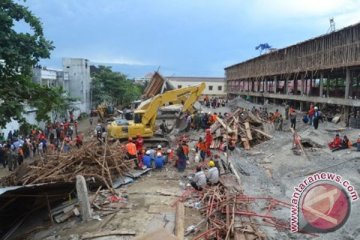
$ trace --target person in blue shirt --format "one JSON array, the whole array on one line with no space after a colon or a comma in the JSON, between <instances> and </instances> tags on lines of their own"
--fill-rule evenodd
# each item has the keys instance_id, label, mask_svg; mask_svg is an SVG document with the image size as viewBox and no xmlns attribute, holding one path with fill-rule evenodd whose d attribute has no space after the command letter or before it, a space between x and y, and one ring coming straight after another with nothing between
<instances>
[{"instance_id":1,"label":"person in blue shirt","mask_svg":"<svg viewBox=\"0 0 360 240\"><path fill-rule=\"evenodd\" d=\"M150 150L147 150L145 153L144 157L143 155L143 164L148 168L152 168L152 160L153 160L150 155Z\"/></svg>"},{"instance_id":2,"label":"person in blue shirt","mask_svg":"<svg viewBox=\"0 0 360 240\"><path fill-rule=\"evenodd\" d=\"M162 169L162 168L164 165L164 159L161 153L157 153L157 155L155 159L155 168L158 169Z\"/></svg>"}]
</instances>

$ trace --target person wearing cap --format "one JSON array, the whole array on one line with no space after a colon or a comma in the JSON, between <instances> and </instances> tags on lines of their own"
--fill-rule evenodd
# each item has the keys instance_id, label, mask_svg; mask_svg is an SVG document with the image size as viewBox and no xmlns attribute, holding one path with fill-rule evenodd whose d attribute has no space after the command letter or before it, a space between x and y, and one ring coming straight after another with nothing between
<instances>
[{"instance_id":1,"label":"person wearing cap","mask_svg":"<svg viewBox=\"0 0 360 240\"><path fill-rule=\"evenodd\" d=\"M152 159L150 155L150 150L148 150L144 153L146 154L144 155L142 160L144 165L148 168L152 168Z\"/></svg>"},{"instance_id":2,"label":"person wearing cap","mask_svg":"<svg viewBox=\"0 0 360 240\"><path fill-rule=\"evenodd\" d=\"M209 168L207 175L207 182L209 186L218 184L219 180L219 171L217 167L215 166L215 162L211 160L208 164Z\"/></svg>"},{"instance_id":3,"label":"person wearing cap","mask_svg":"<svg viewBox=\"0 0 360 240\"><path fill-rule=\"evenodd\" d=\"M313 124L315 129L318 129L319 121L319 120L323 118L322 117L321 113L316 105L314 108L315 112L313 118Z\"/></svg>"},{"instance_id":4,"label":"person wearing cap","mask_svg":"<svg viewBox=\"0 0 360 240\"><path fill-rule=\"evenodd\" d=\"M195 189L199 191L201 191L206 185L206 176L204 172L202 170L201 166L197 166L196 168L196 172L192 181L191 182L191 186Z\"/></svg>"},{"instance_id":5,"label":"person wearing cap","mask_svg":"<svg viewBox=\"0 0 360 240\"><path fill-rule=\"evenodd\" d=\"M164 165L164 159L161 153L157 153L157 155L155 159L155 168L158 169L162 169Z\"/></svg>"},{"instance_id":6,"label":"person wearing cap","mask_svg":"<svg viewBox=\"0 0 360 240\"><path fill-rule=\"evenodd\" d=\"M339 135L340 134L336 134L336 135L332 142L331 141L328 145L331 150L333 150L341 147L342 141L342 140Z\"/></svg>"}]
</instances>

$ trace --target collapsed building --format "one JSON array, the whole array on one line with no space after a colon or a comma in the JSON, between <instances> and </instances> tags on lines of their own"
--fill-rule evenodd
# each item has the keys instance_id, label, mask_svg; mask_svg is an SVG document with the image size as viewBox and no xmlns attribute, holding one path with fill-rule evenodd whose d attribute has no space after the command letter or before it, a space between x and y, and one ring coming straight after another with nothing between
<instances>
[{"instance_id":1,"label":"collapsed building","mask_svg":"<svg viewBox=\"0 0 360 240\"><path fill-rule=\"evenodd\" d=\"M319 104L322 110L330 109L326 114L331 117L338 113L347 125L356 128L360 128L360 103L359 99L360 87L360 23L335 31L297 44L273 51L234 65L225 68L227 87L227 92L230 97L239 96L245 96L256 103L268 102L277 104L288 103L305 112L311 103Z\"/></svg>"}]
</instances>

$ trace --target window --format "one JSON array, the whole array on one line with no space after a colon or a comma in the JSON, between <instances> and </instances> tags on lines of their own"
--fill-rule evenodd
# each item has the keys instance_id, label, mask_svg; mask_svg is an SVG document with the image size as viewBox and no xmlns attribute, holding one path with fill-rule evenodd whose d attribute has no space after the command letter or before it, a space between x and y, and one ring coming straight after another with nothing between
<instances>
[{"instance_id":1,"label":"window","mask_svg":"<svg viewBox=\"0 0 360 240\"><path fill-rule=\"evenodd\" d=\"M182 88L182 85L178 85L178 89Z\"/></svg>"},{"instance_id":2,"label":"window","mask_svg":"<svg viewBox=\"0 0 360 240\"><path fill-rule=\"evenodd\" d=\"M218 86L218 90L221 91L222 90L222 86Z\"/></svg>"},{"instance_id":3,"label":"window","mask_svg":"<svg viewBox=\"0 0 360 240\"><path fill-rule=\"evenodd\" d=\"M209 91L212 91L213 90L213 86L209 85L211 86L208 86Z\"/></svg>"}]
</instances>

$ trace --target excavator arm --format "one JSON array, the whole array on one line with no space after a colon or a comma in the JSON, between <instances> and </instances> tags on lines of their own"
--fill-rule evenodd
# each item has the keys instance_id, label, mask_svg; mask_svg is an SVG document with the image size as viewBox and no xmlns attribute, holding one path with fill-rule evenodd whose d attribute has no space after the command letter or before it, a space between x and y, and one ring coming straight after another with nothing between
<instances>
[{"instance_id":1,"label":"excavator arm","mask_svg":"<svg viewBox=\"0 0 360 240\"><path fill-rule=\"evenodd\" d=\"M135 112L135 114L138 112L143 112L141 121L144 126L154 126L159 108L166 105L170 103L183 103L182 113L192 109L193 105L204 90L206 86L205 83L200 83L202 84L182 88L168 91L162 94L157 95L151 99L151 100L148 104L140 105Z\"/></svg>"}]
</instances>

